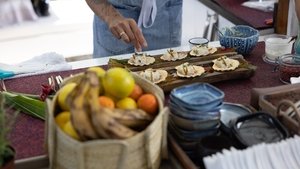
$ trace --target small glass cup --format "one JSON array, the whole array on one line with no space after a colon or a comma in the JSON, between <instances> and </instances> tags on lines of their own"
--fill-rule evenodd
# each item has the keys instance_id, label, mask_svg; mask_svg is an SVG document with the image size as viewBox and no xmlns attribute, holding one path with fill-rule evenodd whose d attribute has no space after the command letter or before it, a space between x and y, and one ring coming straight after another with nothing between
<instances>
[{"instance_id":1,"label":"small glass cup","mask_svg":"<svg viewBox=\"0 0 300 169\"><path fill-rule=\"evenodd\" d=\"M209 41L208 39L201 37L197 37L189 39L189 45L191 50L194 46L202 45L200 46L207 46Z\"/></svg>"},{"instance_id":2,"label":"small glass cup","mask_svg":"<svg viewBox=\"0 0 300 169\"><path fill-rule=\"evenodd\" d=\"M296 58L300 57L298 55L288 54L289 55L284 55L278 58L279 70L279 77L282 82L287 84L291 83L290 81L291 77L299 77L300 75L300 61Z\"/></svg>"},{"instance_id":3,"label":"small glass cup","mask_svg":"<svg viewBox=\"0 0 300 169\"><path fill-rule=\"evenodd\" d=\"M277 35L271 35L266 37L265 40L265 56L267 61L275 63L278 58L279 57L286 54L291 54L292 50L293 44L291 41L290 43L291 37L286 35L281 35L275 34Z\"/></svg>"}]
</instances>

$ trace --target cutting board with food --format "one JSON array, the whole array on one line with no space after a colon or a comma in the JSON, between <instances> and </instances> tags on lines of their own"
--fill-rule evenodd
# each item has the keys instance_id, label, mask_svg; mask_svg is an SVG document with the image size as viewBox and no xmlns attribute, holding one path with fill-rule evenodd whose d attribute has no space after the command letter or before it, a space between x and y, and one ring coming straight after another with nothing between
<instances>
[{"instance_id":1,"label":"cutting board with food","mask_svg":"<svg viewBox=\"0 0 300 169\"><path fill-rule=\"evenodd\" d=\"M172 49L168 49L165 53L152 56L145 53L134 53L130 59L110 59L108 65L110 67L123 67L137 73L147 79L159 85L165 92L169 92L174 88L179 86L196 82L205 82L210 83L234 79L248 78L255 74L256 66L252 65L245 60L243 56L236 53L234 49L213 48L213 47L198 46L193 48L189 51L176 51Z\"/></svg>"}]
</instances>

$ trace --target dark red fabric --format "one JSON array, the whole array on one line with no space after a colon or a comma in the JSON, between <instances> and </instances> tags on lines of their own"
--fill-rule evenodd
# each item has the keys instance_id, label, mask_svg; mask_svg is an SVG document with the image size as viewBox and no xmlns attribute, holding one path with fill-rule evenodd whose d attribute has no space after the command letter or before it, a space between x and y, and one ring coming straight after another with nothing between
<instances>
[{"instance_id":1,"label":"dark red fabric","mask_svg":"<svg viewBox=\"0 0 300 169\"><path fill-rule=\"evenodd\" d=\"M273 72L274 66L264 63L262 59L262 56L264 52L264 42L258 44L251 54L249 56L245 56L245 59L258 67L255 74L252 78L248 79L233 80L216 83L212 84L225 92L225 101L230 102L245 104L250 104L250 92L251 88L256 87L269 87L274 86L283 85L279 80L277 72ZM44 121L32 117L21 113L17 119L15 127L11 134L12 145L15 149L17 154L16 157L18 159L26 158L44 154L46 154L44 143L45 139L45 125ZM82 69L80 70L76 70L33 76L14 79L4 81L8 90L26 93L39 94L41 90L41 84L48 82L48 77L52 75L53 76L60 75L64 77L83 71Z\"/></svg>"},{"instance_id":2,"label":"dark red fabric","mask_svg":"<svg viewBox=\"0 0 300 169\"><path fill-rule=\"evenodd\" d=\"M273 17L273 12L264 12L259 10L241 6L241 4L249 0L213 0L217 3L225 10L229 12L234 14L237 17L246 22L251 26L257 29L263 29L273 27L271 26L266 24L265 21L267 19L272 19Z\"/></svg>"}]
</instances>

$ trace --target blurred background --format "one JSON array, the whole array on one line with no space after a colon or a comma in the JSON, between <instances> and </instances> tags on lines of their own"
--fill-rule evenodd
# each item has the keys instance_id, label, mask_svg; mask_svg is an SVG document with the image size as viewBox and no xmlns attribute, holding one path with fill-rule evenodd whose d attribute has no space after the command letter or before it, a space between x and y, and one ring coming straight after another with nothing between
<instances>
[{"instance_id":1,"label":"blurred background","mask_svg":"<svg viewBox=\"0 0 300 169\"><path fill-rule=\"evenodd\" d=\"M93 47L92 42L92 28L93 14L92 12L84 0L43 0L49 4L48 14L40 11L36 11L34 14L27 11L24 18L23 13L13 13L19 19L10 18L12 15L4 11L13 6L17 7L18 3L22 3L23 7L32 2L38 1L40 0L0 0L0 63L14 64L44 53L51 52L55 52L61 54L69 61L80 59L86 59L91 58ZM183 0L183 22L182 45L188 45L188 39L195 37L206 37L210 40L215 40L214 31L212 27L215 23L220 27L231 26L235 25L228 19L226 19L220 15L216 17L215 12L204 3L205 1L210 2L206 0ZM274 33L274 29L269 29L261 33L267 34ZM3 18L7 17L13 21L4 23ZM10 7L6 6L7 2L11 2Z\"/></svg>"},{"instance_id":2,"label":"blurred background","mask_svg":"<svg viewBox=\"0 0 300 169\"><path fill-rule=\"evenodd\" d=\"M49 2L49 16L38 17L35 21L24 21L10 25L7 25L0 27L0 52L1 50L0 62L10 64L23 61L34 56L47 52L51 52L53 51L63 55L71 61L75 56L82 56L74 59L88 58L92 51L92 26L93 14L92 12L84 0L53 0ZM197 0L185 0L183 8L183 31L182 44L187 46L189 38L197 36L203 36L204 26L206 19L207 12L204 6Z\"/></svg>"}]
</instances>

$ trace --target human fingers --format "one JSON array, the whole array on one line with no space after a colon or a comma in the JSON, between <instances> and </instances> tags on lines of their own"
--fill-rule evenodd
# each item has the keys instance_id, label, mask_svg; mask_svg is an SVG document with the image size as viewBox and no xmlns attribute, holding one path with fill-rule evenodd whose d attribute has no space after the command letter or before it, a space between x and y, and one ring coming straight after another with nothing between
<instances>
[{"instance_id":1,"label":"human fingers","mask_svg":"<svg viewBox=\"0 0 300 169\"><path fill-rule=\"evenodd\" d=\"M131 20L129 23L132 31L135 37L135 38L138 42L138 43L142 45L142 47L147 47L147 43L141 31L138 27L135 21L132 22Z\"/></svg>"},{"instance_id":2,"label":"human fingers","mask_svg":"<svg viewBox=\"0 0 300 169\"><path fill-rule=\"evenodd\" d=\"M139 39L138 41L134 32L135 32L138 30L142 37L143 40L144 38L136 23L133 19L128 19L128 18L126 19L122 19L117 21L115 20L114 24L112 24L110 25L110 29L112 33L116 38L121 39L124 41L124 42L133 44L137 51L141 51L142 46L145 47L145 45L141 44ZM133 30L132 27L135 27ZM131 26L132 25L134 26Z\"/></svg>"},{"instance_id":3,"label":"human fingers","mask_svg":"<svg viewBox=\"0 0 300 169\"><path fill-rule=\"evenodd\" d=\"M109 28L112 33L116 38L121 39L127 43L131 42L130 41L130 40L126 33L127 31L128 30L124 30L122 27L124 26L122 26L124 21L123 20L125 19L120 19L122 20L118 19L120 20L114 22L114 24L111 24L109 27Z\"/></svg>"},{"instance_id":4,"label":"human fingers","mask_svg":"<svg viewBox=\"0 0 300 169\"><path fill-rule=\"evenodd\" d=\"M130 22L136 22L132 19L127 19L127 22L124 22L124 24L121 24L123 30L126 31L126 35L127 35L130 41L130 43L134 45L134 47L138 50L136 51L140 51L142 50L142 46L141 45L134 34L133 30L131 29Z\"/></svg>"}]
</instances>

